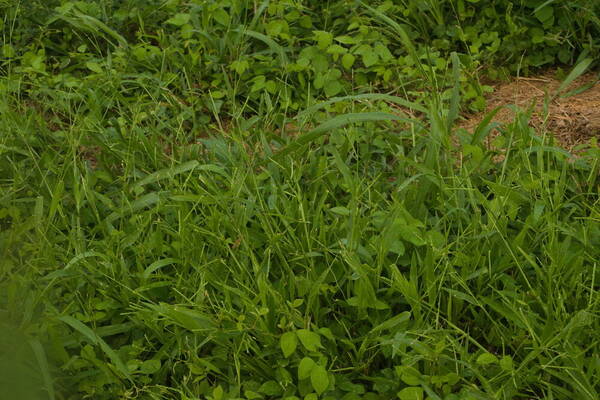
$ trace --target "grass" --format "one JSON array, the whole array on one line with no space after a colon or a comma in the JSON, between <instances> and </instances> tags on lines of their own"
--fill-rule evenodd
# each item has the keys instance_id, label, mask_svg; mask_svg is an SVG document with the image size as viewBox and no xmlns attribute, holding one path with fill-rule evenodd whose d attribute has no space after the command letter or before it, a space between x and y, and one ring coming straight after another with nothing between
<instances>
[{"instance_id":1,"label":"grass","mask_svg":"<svg viewBox=\"0 0 600 400\"><path fill-rule=\"evenodd\" d=\"M523 114L499 138L506 155L502 162L491 161L492 152L479 144L464 143L460 162L452 149L441 145L429 133L434 123L418 124L391 136L391 123L369 121L330 128L328 137L314 137L318 145L272 158L268 134L235 132L165 152L165 144L177 138L159 135L161 120L150 115L142 128L133 115L120 136L97 130L82 118L57 135L36 111L12 104L2 116L3 314L28 334L43 335L56 393L84 393L93 398L276 398L307 395L318 388L331 398L390 398L406 388L433 398L597 398L598 303L597 272L600 244L597 149L574 162L533 134ZM87 134L102 138L97 167L92 169L79 150ZM321 368L324 390L309 378L298 379L298 366L308 358ZM300 338L289 344L279 343L287 332Z\"/></svg>"},{"instance_id":2,"label":"grass","mask_svg":"<svg viewBox=\"0 0 600 400\"><path fill-rule=\"evenodd\" d=\"M103 48L103 35L127 48L131 37L76 10L66 21L98 41L98 54L71 55L92 72L81 77L62 68L62 83L54 85L32 62L28 69L3 60L0 111L0 371L0 389L18 399L347 399L598 399L600 390L598 269L600 257L600 149L591 143L577 158L555 146L550 135L539 136L528 124L528 111L519 111L513 123L501 128L492 148L483 143L491 125L486 118L472 135L459 132L451 137L461 104L466 67L462 55L450 55L447 74L425 73L419 78L440 89L416 99L358 92L314 102L307 87L301 111L285 106L289 81L240 104L232 100L245 83L228 80L231 75L223 70L218 86L193 92L194 72L207 72L182 60L180 76L171 75L172 61L162 52L162 65L138 60L127 74L117 64L127 57ZM261 40L276 57L286 57L287 49L259 31L257 17L245 33L219 43L225 53L244 48L247 37ZM374 8L369 12L409 44L411 39L403 27ZM568 78L572 80L593 62L584 57ZM203 20L205 35L213 38L221 32ZM443 18L435 7L419 18ZM287 123L302 131L299 135L284 131ZM408 112L400 115L389 103L397 103ZM171 24L186 20L173 11ZM414 47L415 64L424 68ZM214 96L215 89L228 93L225 97ZM148 20L156 15L142 7Z\"/></svg>"}]
</instances>

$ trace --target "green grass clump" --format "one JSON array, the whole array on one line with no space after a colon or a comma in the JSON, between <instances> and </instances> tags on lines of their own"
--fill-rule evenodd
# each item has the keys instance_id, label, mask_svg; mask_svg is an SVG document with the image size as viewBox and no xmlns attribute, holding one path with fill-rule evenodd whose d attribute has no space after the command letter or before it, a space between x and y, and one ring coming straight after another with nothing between
<instances>
[{"instance_id":1,"label":"green grass clump","mask_svg":"<svg viewBox=\"0 0 600 400\"><path fill-rule=\"evenodd\" d=\"M513 122L499 128L486 117L472 134L455 128L461 110L483 96L475 71L485 58L520 57L524 68L580 58L564 87L595 63L597 17L596 2L506 1L293 2L289 1L73 1L24 2L10 0L0 3L3 36L0 73L0 393L22 399L92 399L329 400L596 399L600 397L598 264L600 259L600 151L595 140L580 148L577 157L554 145L551 132L535 132L526 111L518 111ZM493 33L516 28L506 41ZM553 40L570 46L540 48ZM480 37L479 46L459 33ZM376 90L393 87L399 97ZM431 36L417 36L435 23ZM499 135L485 141L494 127Z\"/></svg>"}]
</instances>

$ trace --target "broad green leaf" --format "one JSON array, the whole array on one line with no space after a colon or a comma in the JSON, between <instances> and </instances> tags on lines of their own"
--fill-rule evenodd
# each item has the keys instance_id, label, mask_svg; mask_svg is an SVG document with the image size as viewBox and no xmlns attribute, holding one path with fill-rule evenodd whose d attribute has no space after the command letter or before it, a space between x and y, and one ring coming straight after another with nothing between
<instances>
[{"instance_id":1,"label":"broad green leaf","mask_svg":"<svg viewBox=\"0 0 600 400\"><path fill-rule=\"evenodd\" d=\"M351 69L354 64L355 60L355 56L349 53L347 53L343 55L341 61L342 66L347 70Z\"/></svg>"},{"instance_id":2,"label":"broad green leaf","mask_svg":"<svg viewBox=\"0 0 600 400\"><path fill-rule=\"evenodd\" d=\"M188 13L179 13L174 16L170 18L165 22L176 26L181 26L189 22L191 15Z\"/></svg>"},{"instance_id":3,"label":"broad green leaf","mask_svg":"<svg viewBox=\"0 0 600 400\"><path fill-rule=\"evenodd\" d=\"M338 56L342 54L347 54L347 49L341 46L336 44L331 44L327 49L327 53L330 54L336 55Z\"/></svg>"},{"instance_id":4,"label":"broad green leaf","mask_svg":"<svg viewBox=\"0 0 600 400\"><path fill-rule=\"evenodd\" d=\"M289 356L293 354L296 349L297 345L297 336L295 332L286 332L281 336L280 341L280 346L284 355L287 359Z\"/></svg>"},{"instance_id":5,"label":"broad green leaf","mask_svg":"<svg viewBox=\"0 0 600 400\"><path fill-rule=\"evenodd\" d=\"M374 48L375 53L376 53L383 62L387 62L394 58L388 47L381 43L377 43Z\"/></svg>"},{"instance_id":6,"label":"broad green leaf","mask_svg":"<svg viewBox=\"0 0 600 400\"><path fill-rule=\"evenodd\" d=\"M335 41L337 41L340 43L350 45L359 43L359 39L351 37L346 35L341 35L343 36L339 36L335 37Z\"/></svg>"},{"instance_id":7,"label":"broad green leaf","mask_svg":"<svg viewBox=\"0 0 600 400\"><path fill-rule=\"evenodd\" d=\"M329 97L335 96L343 90L343 86L339 80L330 80L325 83L324 87L324 91L326 96Z\"/></svg>"},{"instance_id":8,"label":"broad green leaf","mask_svg":"<svg viewBox=\"0 0 600 400\"><path fill-rule=\"evenodd\" d=\"M298 368L298 378L299 380L306 379L310 377L312 369L314 368L316 364L315 363L312 359L308 357L304 357L300 362Z\"/></svg>"},{"instance_id":9,"label":"broad green leaf","mask_svg":"<svg viewBox=\"0 0 600 400\"><path fill-rule=\"evenodd\" d=\"M496 356L490 353L486 352L479 355L477 359L477 363L481 365L487 365L492 364L497 362L498 360Z\"/></svg>"},{"instance_id":10,"label":"broad green leaf","mask_svg":"<svg viewBox=\"0 0 600 400\"><path fill-rule=\"evenodd\" d=\"M224 391L221 385L219 385L213 389L213 400L222 400L224 395Z\"/></svg>"},{"instance_id":11,"label":"broad green leaf","mask_svg":"<svg viewBox=\"0 0 600 400\"><path fill-rule=\"evenodd\" d=\"M281 385L277 382L273 380L271 380L262 384L258 390L258 392L262 393L268 396L280 396L283 391Z\"/></svg>"},{"instance_id":12,"label":"broad green leaf","mask_svg":"<svg viewBox=\"0 0 600 400\"><path fill-rule=\"evenodd\" d=\"M534 12L535 15L538 20L543 23L549 22L554 16L554 11L553 7L549 6L548 6L541 8L537 8Z\"/></svg>"},{"instance_id":13,"label":"broad green leaf","mask_svg":"<svg viewBox=\"0 0 600 400\"><path fill-rule=\"evenodd\" d=\"M310 373L310 377L313 388L319 395L323 393L329 386L329 381L328 374L324 366L319 365L315 365L312 369Z\"/></svg>"},{"instance_id":14,"label":"broad green leaf","mask_svg":"<svg viewBox=\"0 0 600 400\"><path fill-rule=\"evenodd\" d=\"M513 359L511 356L507 355L505 356L504 356L500 359L499 364L502 369L506 371L512 371L513 369Z\"/></svg>"},{"instance_id":15,"label":"broad green leaf","mask_svg":"<svg viewBox=\"0 0 600 400\"><path fill-rule=\"evenodd\" d=\"M398 392L397 395L400 400L423 400L424 394L424 392L422 388L418 387L407 387Z\"/></svg>"},{"instance_id":16,"label":"broad green leaf","mask_svg":"<svg viewBox=\"0 0 600 400\"><path fill-rule=\"evenodd\" d=\"M296 333L300 341L305 348L310 351L316 351L323 346L321 346L321 340L318 334L307 329L298 329Z\"/></svg>"},{"instance_id":17,"label":"broad green leaf","mask_svg":"<svg viewBox=\"0 0 600 400\"><path fill-rule=\"evenodd\" d=\"M396 372L400 377L401 380L406 384L412 386L416 386L420 385L422 380L421 375L419 371L413 367L407 366L396 367Z\"/></svg>"},{"instance_id":18,"label":"broad green leaf","mask_svg":"<svg viewBox=\"0 0 600 400\"><path fill-rule=\"evenodd\" d=\"M213 18L220 24L224 26L228 26L230 22L230 17L228 13L224 9L220 8L217 8L213 13Z\"/></svg>"},{"instance_id":19,"label":"broad green leaf","mask_svg":"<svg viewBox=\"0 0 600 400\"><path fill-rule=\"evenodd\" d=\"M103 73L102 67L97 63L95 62L90 61L86 62L86 67L90 70L96 73L101 74Z\"/></svg>"},{"instance_id":20,"label":"broad green leaf","mask_svg":"<svg viewBox=\"0 0 600 400\"><path fill-rule=\"evenodd\" d=\"M322 50L326 49L332 44L333 40L333 36L330 32L322 31L313 31L314 37L318 44L318 48Z\"/></svg>"},{"instance_id":21,"label":"broad green leaf","mask_svg":"<svg viewBox=\"0 0 600 400\"><path fill-rule=\"evenodd\" d=\"M378 63L379 62L379 58L378 54L373 51L369 51L362 54L362 58L364 65L368 68Z\"/></svg>"}]
</instances>

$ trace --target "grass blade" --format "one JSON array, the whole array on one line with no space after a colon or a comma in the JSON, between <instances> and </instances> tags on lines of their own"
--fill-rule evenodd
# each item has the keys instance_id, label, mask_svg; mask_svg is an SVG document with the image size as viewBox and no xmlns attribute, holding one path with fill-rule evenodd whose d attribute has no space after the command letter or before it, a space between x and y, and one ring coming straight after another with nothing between
<instances>
[{"instance_id":1,"label":"grass blade","mask_svg":"<svg viewBox=\"0 0 600 400\"><path fill-rule=\"evenodd\" d=\"M51 400L55 400L55 392L52 378L45 351L44 350L40 342L36 339L31 339L29 343L34 353L37 362L41 372L44 383L45 389L48 394L48 398Z\"/></svg>"},{"instance_id":2,"label":"grass blade","mask_svg":"<svg viewBox=\"0 0 600 400\"><path fill-rule=\"evenodd\" d=\"M130 379L129 371L116 352L99 336L90 328L78 320L70 316L60 316L58 319L70 326L84 336L91 344L100 346L100 347L108 357L120 373L126 378Z\"/></svg>"},{"instance_id":3,"label":"grass blade","mask_svg":"<svg viewBox=\"0 0 600 400\"><path fill-rule=\"evenodd\" d=\"M349 124L360 122L396 121L403 121L412 122L412 121L392 114L380 112L366 112L364 113L351 113L338 116L320 125L311 131L301 136L293 142L286 146L277 153L275 154L274 158L279 159L300 149L304 146L331 131Z\"/></svg>"},{"instance_id":4,"label":"grass blade","mask_svg":"<svg viewBox=\"0 0 600 400\"><path fill-rule=\"evenodd\" d=\"M590 58L586 58L576 65L562 83L557 90L555 97L560 94L568 87L579 77L586 71L593 61L594 60Z\"/></svg>"}]
</instances>

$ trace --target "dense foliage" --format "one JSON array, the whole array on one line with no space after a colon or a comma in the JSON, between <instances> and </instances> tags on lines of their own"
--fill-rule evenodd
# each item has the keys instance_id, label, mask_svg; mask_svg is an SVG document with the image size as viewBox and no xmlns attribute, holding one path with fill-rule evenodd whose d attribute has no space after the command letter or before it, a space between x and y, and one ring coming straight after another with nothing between
<instances>
[{"instance_id":1,"label":"dense foliage","mask_svg":"<svg viewBox=\"0 0 600 400\"><path fill-rule=\"evenodd\" d=\"M111 109L121 102L154 96L159 101L171 102L173 97L192 106L195 112L181 117L196 125L205 123L216 114L234 116L262 113L265 109L294 113L320 98L376 88L418 98L423 91L443 89L450 51L456 51L470 72L484 66L488 75L496 77L558 63L573 65L577 57L598 54L600 31L600 3L594 0L551 1L539 0L430 0L422 1L404 0L362 3L358 1L301 1L199 0L186 2L178 0L29 1L7 0L2 21L5 40L2 50L5 70L23 76L20 84L7 90L37 92L40 87L69 92L80 102L92 103L99 81L111 102L97 105L101 110ZM464 97L475 109L483 107L483 90L475 75L465 75ZM414 55L390 24L377 16L375 12L381 12L402 28L414 47ZM95 87L94 94L79 89L82 85ZM156 88L150 93L145 89L149 84ZM429 74L443 79L427 79Z\"/></svg>"},{"instance_id":2,"label":"dense foliage","mask_svg":"<svg viewBox=\"0 0 600 400\"><path fill-rule=\"evenodd\" d=\"M531 129L525 109L488 144L484 141L494 126L486 117L474 131L454 130L460 107L481 108L486 87L478 83L481 76L495 77L551 65L593 65L600 41L600 4L595 1L492 0L302 1L179 1L175 0L31 1L3 0L0 4L3 37L0 70L0 390L22 399L344 399L599 399L600 151L596 144L581 147L577 158L554 145L551 134Z\"/></svg>"}]
</instances>

